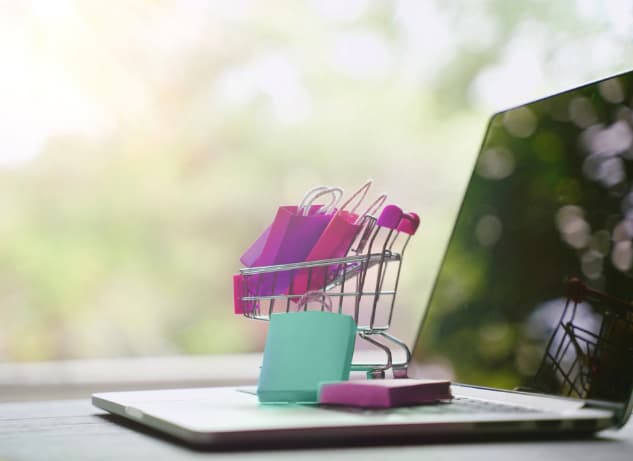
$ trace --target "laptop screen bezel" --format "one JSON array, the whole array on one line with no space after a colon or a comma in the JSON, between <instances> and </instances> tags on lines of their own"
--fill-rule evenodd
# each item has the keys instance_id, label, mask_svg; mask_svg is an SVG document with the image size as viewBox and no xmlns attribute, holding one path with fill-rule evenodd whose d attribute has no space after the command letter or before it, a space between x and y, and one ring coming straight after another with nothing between
<instances>
[{"instance_id":1,"label":"laptop screen bezel","mask_svg":"<svg viewBox=\"0 0 633 461\"><path fill-rule=\"evenodd\" d=\"M528 105L551 99L581 89L587 88L608 80L633 73L633 69L626 71L622 72L570 88L493 113L488 119L483 137L476 155L474 156L471 168L471 173L461 196L460 204L450 232L450 236L445 245L440 264L437 269L433 284L426 301L426 306L415 337L414 351L422 346L422 334L425 322L428 318L432 299L437 288L442 268L446 261L449 248L454 239L459 219L464 209L465 200L472 183L477 163L486 144L494 119L510 111L524 107ZM633 390L632 388L627 399L621 408L619 403L615 412L615 421L618 427L623 426L629 419L633 410ZM594 406L613 410L616 405L612 402L599 400L585 401ZM530 394L543 395L549 397L567 398L567 397L535 392L529 392ZM508 389L499 389L505 392L509 392L525 394L525 391L516 391ZM467 383L458 383L469 386L491 389L484 386ZM414 354L412 360L417 362Z\"/></svg>"}]
</instances>

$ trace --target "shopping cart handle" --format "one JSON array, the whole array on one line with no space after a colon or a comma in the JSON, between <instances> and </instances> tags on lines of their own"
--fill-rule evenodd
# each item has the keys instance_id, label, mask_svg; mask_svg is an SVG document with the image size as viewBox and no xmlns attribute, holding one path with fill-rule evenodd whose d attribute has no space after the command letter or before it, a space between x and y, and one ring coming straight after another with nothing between
<instances>
[{"instance_id":1,"label":"shopping cart handle","mask_svg":"<svg viewBox=\"0 0 633 461\"><path fill-rule=\"evenodd\" d=\"M391 229L396 229L402 218L403 212L401 208L395 205L389 205L384 207L377 221L378 226L379 226Z\"/></svg>"},{"instance_id":2,"label":"shopping cart handle","mask_svg":"<svg viewBox=\"0 0 633 461\"><path fill-rule=\"evenodd\" d=\"M402 215L400 222L397 227L397 231L411 235L415 234L418 228L420 222L420 218L417 214L413 212L409 212Z\"/></svg>"}]
</instances>

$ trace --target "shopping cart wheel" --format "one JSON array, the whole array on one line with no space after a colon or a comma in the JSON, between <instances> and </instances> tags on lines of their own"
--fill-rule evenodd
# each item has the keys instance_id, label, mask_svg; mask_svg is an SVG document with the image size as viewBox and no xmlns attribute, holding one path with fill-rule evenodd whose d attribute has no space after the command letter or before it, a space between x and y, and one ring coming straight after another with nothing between
<instances>
[{"instance_id":1,"label":"shopping cart wheel","mask_svg":"<svg viewBox=\"0 0 633 461\"><path fill-rule=\"evenodd\" d=\"M408 378L408 372L407 368L402 367L404 368L393 368L393 377L396 379L404 379Z\"/></svg>"},{"instance_id":2,"label":"shopping cart wheel","mask_svg":"<svg viewBox=\"0 0 633 461\"><path fill-rule=\"evenodd\" d=\"M385 377L385 371L380 369L374 369L376 370L371 370L367 372L367 379L384 379Z\"/></svg>"}]
</instances>

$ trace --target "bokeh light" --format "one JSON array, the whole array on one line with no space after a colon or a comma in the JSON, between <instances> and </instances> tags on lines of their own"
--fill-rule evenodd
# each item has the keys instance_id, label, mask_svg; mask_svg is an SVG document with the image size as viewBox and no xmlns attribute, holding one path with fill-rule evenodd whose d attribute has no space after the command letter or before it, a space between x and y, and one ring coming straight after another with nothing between
<instances>
[{"instance_id":1,"label":"bokeh light","mask_svg":"<svg viewBox=\"0 0 633 461\"><path fill-rule=\"evenodd\" d=\"M133 0L123 5L113 2L58 0L48 1L0 2L0 124L3 134L0 149L0 325L0 361L7 361L262 350L266 326L233 315L231 283L241 252L269 222L277 205L297 203L305 190L319 183L338 184L350 191L368 177L398 205L421 214L424 224L409 248L399 289L393 333L412 344L487 120L493 111L621 70L633 61L632 24L629 2L566 0L549 4L532 0L519 7L505 1L373 0L292 2L285 0L211 2ZM626 176L620 159L631 156L632 133L624 121L602 124L589 101L575 100L551 112L586 129L587 168L594 180L616 189ZM592 229L580 214L558 219L562 237L572 248L598 252L620 269L630 266L630 245L618 237L629 224ZM514 152L492 149L476 170L482 177L499 182L515 174ZM489 209L475 236L483 246L499 245L505 227ZM518 111L505 121L509 134L527 140L536 129L532 115ZM615 80L601 86L602 99L622 105L622 90ZM607 255L591 245L600 230L610 231L614 243ZM454 285L459 296L468 296L478 280L475 275ZM631 190L614 190L632 217ZM573 185L560 186L566 196L573 197ZM551 146L551 138L533 142Z\"/></svg>"}]
</instances>

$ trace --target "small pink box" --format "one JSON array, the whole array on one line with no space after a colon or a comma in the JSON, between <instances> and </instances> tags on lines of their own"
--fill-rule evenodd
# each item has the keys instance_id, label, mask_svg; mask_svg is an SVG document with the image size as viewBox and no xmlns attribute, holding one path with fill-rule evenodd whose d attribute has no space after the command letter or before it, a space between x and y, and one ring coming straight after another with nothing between
<instances>
[{"instance_id":1,"label":"small pink box","mask_svg":"<svg viewBox=\"0 0 633 461\"><path fill-rule=\"evenodd\" d=\"M362 380L346 381L321 384L319 392L319 403L326 405L340 405L367 408L389 408L401 406L409 406L432 403L442 400L450 400L452 396L450 389L450 381L417 379L377 379L366 381Z\"/></svg>"}]
</instances>

